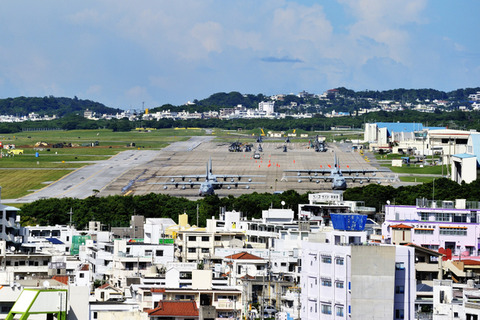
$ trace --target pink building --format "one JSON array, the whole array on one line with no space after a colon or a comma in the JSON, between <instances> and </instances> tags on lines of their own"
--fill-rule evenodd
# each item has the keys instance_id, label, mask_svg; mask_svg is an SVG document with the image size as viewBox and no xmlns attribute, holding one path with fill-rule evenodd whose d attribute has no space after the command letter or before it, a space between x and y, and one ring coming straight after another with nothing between
<instances>
[{"instance_id":1,"label":"pink building","mask_svg":"<svg viewBox=\"0 0 480 320\"><path fill-rule=\"evenodd\" d=\"M458 199L454 201L431 201L424 199L417 199L415 206L393 205L385 205L385 221L382 226L382 240L384 243L401 244L413 243L417 245L437 251L441 248L447 249L451 249L453 255L474 256L479 256L480 240L480 226L479 222L480 202L468 202L463 199Z\"/></svg>"}]
</instances>

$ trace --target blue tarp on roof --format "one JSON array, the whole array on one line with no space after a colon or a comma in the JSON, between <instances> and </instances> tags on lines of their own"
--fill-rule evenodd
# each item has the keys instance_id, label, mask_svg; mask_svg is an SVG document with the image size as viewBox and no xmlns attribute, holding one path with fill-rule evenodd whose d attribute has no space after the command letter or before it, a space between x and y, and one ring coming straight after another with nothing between
<instances>
[{"instance_id":1,"label":"blue tarp on roof","mask_svg":"<svg viewBox=\"0 0 480 320\"><path fill-rule=\"evenodd\" d=\"M47 239L50 243L55 244L64 244L63 242L56 238L46 238L46 241Z\"/></svg>"},{"instance_id":2,"label":"blue tarp on roof","mask_svg":"<svg viewBox=\"0 0 480 320\"><path fill-rule=\"evenodd\" d=\"M330 217L333 224L334 229L338 230L357 231L362 231L365 229L365 225L367 220L367 215L351 214L330 214Z\"/></svg>"}]
</instances>

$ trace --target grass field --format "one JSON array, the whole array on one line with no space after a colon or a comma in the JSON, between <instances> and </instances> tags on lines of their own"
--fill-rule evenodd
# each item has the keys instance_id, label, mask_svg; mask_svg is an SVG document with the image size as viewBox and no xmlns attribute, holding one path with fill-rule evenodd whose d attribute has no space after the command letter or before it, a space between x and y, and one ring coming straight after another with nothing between
<instances>
[{"instance_id":1,"label":"grass field","mask_svg":"<svg viewBox=\"0 0 480 320\"><path fill-rule=\"evenodd\" d=\"M407 176L403 176L399 177L399 179L404 182L416 182L425 183L429 183L433 181L434 177L417 176L413 177Z\"/></svg>"},{"instance_id":2,"label":"grass field","mask_svg":"<svg viewBox=\"0 0 480 320\"><path fill-rule=\"evenodd\" d=\"M52 169L38 170L34 169L22 170L14 170L0 169L2 188L2 198L4 199L21 197L30 193L47 185L48 182L57 180L72 171L70 170L56 170Z\"/></svg>"},{"instance_id":3,"label":"grass field","mask_svg":"<svg viewBox=\"0 0 480 320\"><path fill-rule=\"evenodd\" d=\"M150 132L133 131L129 132L113 132L109 130L44 131L26 132L8 135L0 135L0 140L3 145L14 144L17 149L22 149L25 154L0 158L0 183L3 199L21 197L45 186L45 182L57 180L77 168L87 165L91 161L105 160L122 151L133 148L146 149L160 149L173 142L188 140L191 136L204 135L205 131L201 129L171 129L154 130ZM74 146L62 148L45 147L33 148L37 142L45 142L49 144L66 143ZM92 147L86 147L81 145L90 144L96 141L100 142L98 146ZM35 157L38 151L39 156Z\"/></svg>"},{"instance_id":4,"label":"grass field","mask_svg":"<svg viewBox=\"0 0 480 320\"><path fill-rule=\"evenodd\" d=\"M408 166L401 167L385 166L392 170L392 172L399 173L421 174L442 174L442 166L426 166L422 167L418 166L412 166L406 167ZM443 166L443 173L446 174L447 172L447 165Z\"/></svg>"}]
</instances>

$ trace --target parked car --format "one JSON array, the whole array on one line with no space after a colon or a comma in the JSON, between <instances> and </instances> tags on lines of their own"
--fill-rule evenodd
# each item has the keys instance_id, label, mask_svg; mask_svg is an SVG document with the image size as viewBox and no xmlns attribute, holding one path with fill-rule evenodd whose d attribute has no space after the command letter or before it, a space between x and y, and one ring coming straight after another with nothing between
<instances>
[{"instance_id":1,"label":"parked car","mask_svg":"<svg viewBox=\"0 0 480 320\"><path fill-rule=\"evenodd\" d=\"M265 306L264 309L264 316L269 317L273 317L277 312L276 308L272 306Z\"/></svg>"}]
</instances>

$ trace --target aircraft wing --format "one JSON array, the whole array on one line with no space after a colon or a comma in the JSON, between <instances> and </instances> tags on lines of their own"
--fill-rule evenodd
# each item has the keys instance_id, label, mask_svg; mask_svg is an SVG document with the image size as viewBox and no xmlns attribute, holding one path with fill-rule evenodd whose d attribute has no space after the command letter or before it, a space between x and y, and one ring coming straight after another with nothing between
<instances>
[{"instance_id":1,"label":"aircraft wing","mask_svg":"<svg viewBox=\"0 0 480 320\"><path fill-rule=\"evenodd\" d=\"M382 177L368 176L343 176L344 179L347 180L354 182L361 182L365 181L367 182L376 181L378 184L382 181L389 182L393 182L398 181L398 175L392 175Z\"/></svg>"},{"instance_id":2,"label":"aircraft wing","mask_svg":"<svg viewBox=\"0 0 480 320\"><path fill-rule=\"evenodd\" d=\"M379 172L388 172L388 170L370 169L341 169L341 171L344 176L347 175L357 175L361 174L366 175L364 174L370 173L375 174Z\"/></svg>"},{"instance_id":3,"label":"aircraft wing","mask_svg":"<svg viewBox=\"0 0 480 320\"><path fill-rule=\"evenodd\" d=\"M153 182L148 184L158 185L171 186L175 186L175 188L181 187L184 189L188 186L190 186L192 189L194 186L198 186L202 184L204 182L196 181L186 181L188 182L182 181L170 181L166 182Z\"/></svg>"},{"instance_id":4,"label":"aircraft wing","mask_svg":"<svg viewBox=\"0 0 480 320\"><path fill-rule=\"evenodd\" d=\"M265 175L230 175L232 174L226 175L220 175L216 174L214 175L217 179L218 180L223 179L223 181L227 181L225 180L229 179L233 180L232 179L236 180L241 181L242 178L246 178L261 177L265 178ZM248 180L251 182L251 179ZM233 182L235 181L230 181Z\"/></svg>"},{"instance_id":5,"label":"aircraft wing","mask_svg":"<svg viewBox=\"0 0 480 320\"><path fill-rule=\"evenodd\" d=\"M319 174L323 175L332 173L332 169L301 169L299 170L284 170L284 172L296 172L299 177L302 173L309 175L308 176L314 175L312 176L318 176Z\"/></svg>"},{"instance_id":6,"label":"aircraft wing","mask_svg":"<svg viewBox=\"0 0 480 320\"><path fill-rule=\"evenodd\" d=\"M215 182L210 182L213 184L211 185L224 186L234 186L243 185L262 184L266 184L263 182L254 182L248 181L250 182L243 181L245 182L235 181L219 181Z\"/></svg>"},{"instance_id":7,"label":"aircraft wing","mask_svg":"<svg viewBox=\"0 0 480 320\"><path fill-rule=\"evenodd\" d=\"M329 174L328 176L322 176L316 175L318 176L313 175L301 176L283 176L282 179L288 181L288 179L292 179L292 181L296 179L298 181L297 182L301 183L303 181L307 181L319 183L322 182L328 182L332 181L333 177Z\"/></svg>"},{"instance_id":8,"label":"aircraft wing","mask_svg":"<svg viewBox=\"0 0 480 320\"><path fill-rule=\"evenodd\" d=\"M156 176L156 178L169 178L172 183L175 182L176 179L183 181L187 180L187 182L202 181L206 180L205 179L205 175L203 174L201 175L189 175L163 176Z\"/></svg>"}]
</instances>

